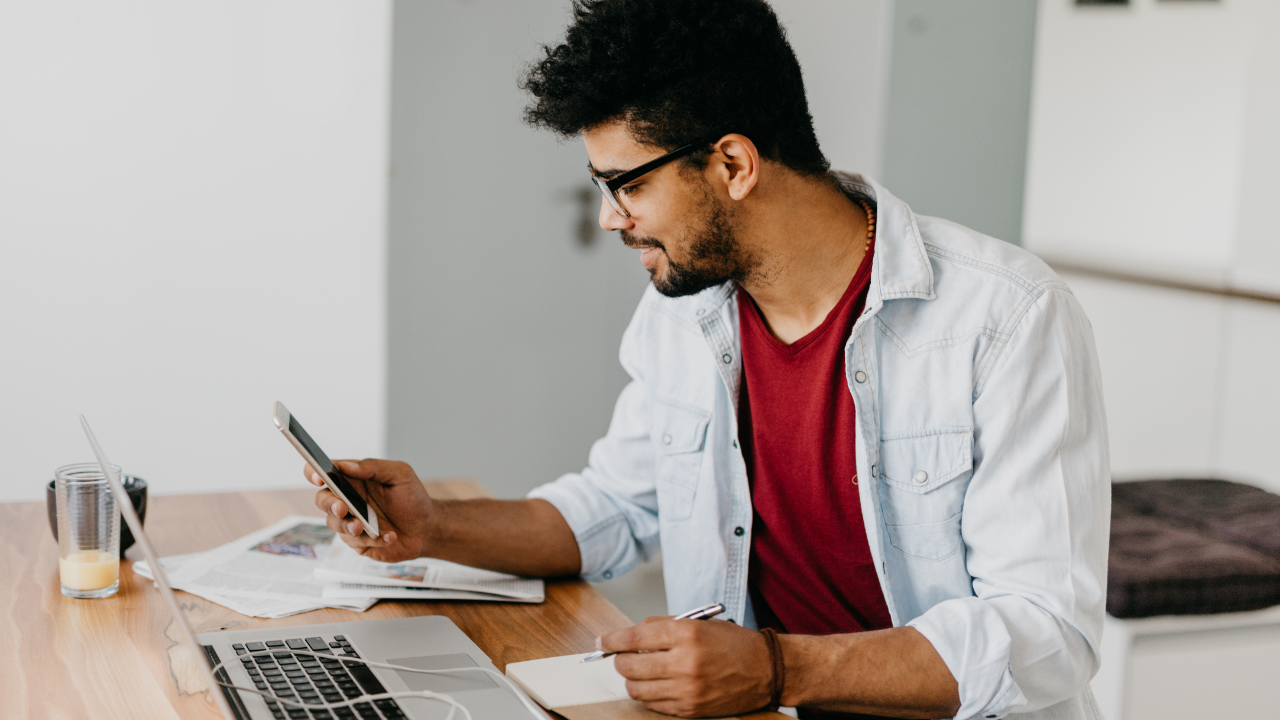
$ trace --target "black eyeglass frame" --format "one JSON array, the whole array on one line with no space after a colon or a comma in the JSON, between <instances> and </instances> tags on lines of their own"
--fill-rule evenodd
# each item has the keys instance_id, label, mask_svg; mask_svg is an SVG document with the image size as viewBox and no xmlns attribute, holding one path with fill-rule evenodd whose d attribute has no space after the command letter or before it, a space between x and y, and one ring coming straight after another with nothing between
<instances>
[{"instance_id":1,"label":"black eyeglass frame","mask_svg":"<svg viewBox=\"0 0 1280 720\"><path fill-rule=\"evenodd\" d=\"M681 147L614 177L609 180L592 172L592 181L600 189L606 200L614 210L628 220L631 216L622 204L617 194L617 190L636 179L662 166L687 155L709 144L722 135L713 135Z\"/></svg>"}]
</instances>

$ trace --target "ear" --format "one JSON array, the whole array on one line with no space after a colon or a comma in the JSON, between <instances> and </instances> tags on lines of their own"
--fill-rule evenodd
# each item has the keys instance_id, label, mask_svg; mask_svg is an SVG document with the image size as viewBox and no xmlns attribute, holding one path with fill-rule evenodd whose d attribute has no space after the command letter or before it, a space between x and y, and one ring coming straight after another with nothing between
<instances>
[{"instance_id":1,"label":"ear","mask_svg":"<svg viewBox=\"0 0 1280 720\"><path fill-rule=\"evenodd\" d=\"M759 180L760 164L760 156L754 143L748 138L740 134L732 133L724 136L715 143L707 168L711 180L722 185L733 200L741 201L753 190Z\"/></svg>"}]
</instances>

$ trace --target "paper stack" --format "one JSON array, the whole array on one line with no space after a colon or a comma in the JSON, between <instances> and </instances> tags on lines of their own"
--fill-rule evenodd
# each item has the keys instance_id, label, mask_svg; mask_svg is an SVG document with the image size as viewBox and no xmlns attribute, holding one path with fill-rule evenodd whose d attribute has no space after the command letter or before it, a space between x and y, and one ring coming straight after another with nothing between
<instances>
[{"instance_id":1,"label":"paper stack","mask_svg":"<svg viewBox=\"0 0 1280 720\"><path fill-rule=\"evenodd\" d=\"M324 584L314 578L314 571L321 566L333 545L346 546L340 542L334 543L335 534L322 519L302 516L289 516L271 525L207 552L160 558L172 587L197 595L246 615L267 618L280 618L325 607L333 607L362 611L373 605L378 599L371 595L334 600L323 598ZM145 560L133 564L135 572L145 577L153 578Z\"/></svg>"},{"instance_id":2,"label":"paper stack","mask_svg":"<svg viewBox=\"0 0 1280 720\"><path fill-rule=\"evenodd\" d=\"M441 560L424 558L398 563L382 563L361 556L343 543L334 543L324 562L315 572L315 577L325 583L322 597L327 601L339 602L368 597L404 599L493 601L540 603L546 598L544 581L473 568Z\"/></svg>"},{"instance_id":3,"label":"paper stack","mask_svg":"<svg viewBox=\"0 0 1280 720\"><path fill-rule=\"evenodd\" d=\"M544 600L544 582L424 558L396 564L379 563L362 557L336 538L321 518L289 516L276 523L207 552L165 557L160 560L173 587L202 597L245 615L276 619L325 607L364 611L382 598L438 600L473 600L538 603ZM145 561L133 562L134 572L148 578L154 577Z\"/></svg>"}]
</instances>

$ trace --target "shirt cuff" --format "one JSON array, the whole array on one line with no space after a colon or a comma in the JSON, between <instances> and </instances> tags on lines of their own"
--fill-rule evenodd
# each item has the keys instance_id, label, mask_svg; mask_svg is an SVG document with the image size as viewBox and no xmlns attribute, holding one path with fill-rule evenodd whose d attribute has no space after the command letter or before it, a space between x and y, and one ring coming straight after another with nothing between
<instances>
[{"instance_id":1,"label":"shirt cuff","mask_svg":"<svg viewBox=\"0 0 1280 720\"><path fill-rule=\"evenodd\" d=\"M553 482L534 488L526 497L546 500L560 512L573 532L579 547L581 559L580 574L584 579L598 581L618 577L632 569L639 561L650 557L657 544L656 536L648 543L637 541L626 513L603 491L580 474L570 472Z\"/></svg>"},{"instance_id":2,"label":"shirt cuff","mask_svg":"<svg viewBox=\"0 0 1280 720\"><path fill-rule=\"evenodd\" d=\"M999 614L979 598L955 598L941 603L906 624L925 636L939 654L957 682L961 704L955 720L968 720L972 718L999 718L1027 703L1023 693L1014 681L1010 667L1011 636Z\"/></svg>"}]
</instances>

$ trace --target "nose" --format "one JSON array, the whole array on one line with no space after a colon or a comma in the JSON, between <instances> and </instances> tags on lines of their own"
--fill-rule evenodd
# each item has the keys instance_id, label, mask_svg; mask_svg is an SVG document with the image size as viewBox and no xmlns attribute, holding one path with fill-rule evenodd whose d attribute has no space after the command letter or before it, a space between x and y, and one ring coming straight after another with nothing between
<instances>
[{"instance_id":1,"label":"nose","mask_svg":"<svg viewBox=\"0 0 1280 720\"><path fill-rule=\"evenodd\" d=\"M629 229L634 227L634 223L617 212L605 198L601 197L601 206L599 216L599 226L606 231Z\"/></svg>"}]
</instances>

